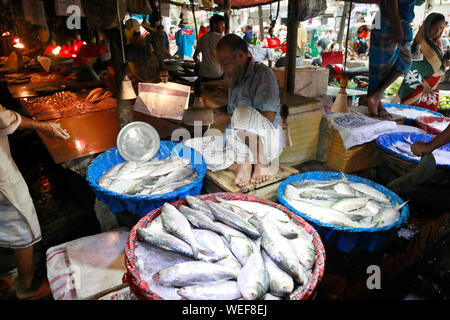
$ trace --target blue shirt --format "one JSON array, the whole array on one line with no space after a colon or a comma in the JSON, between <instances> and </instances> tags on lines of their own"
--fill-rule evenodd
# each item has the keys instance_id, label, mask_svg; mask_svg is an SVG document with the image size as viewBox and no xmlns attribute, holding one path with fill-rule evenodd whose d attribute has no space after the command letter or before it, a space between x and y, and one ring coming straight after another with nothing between
<instances>
[{"instance_id":1,"label":"blue shirt","mask_svg":"<svg viewBox=\"0 0 450 320\"><path fill-rule=\"evenodd\" d=\"M416 1L417 0L398 0L399 12L399 14L401 18L406 20L411 23L414 19L415 17L414 8ZM385 6L385 2L388 1L392 1L390 0L381 0L380 5L381 12L385 15L386 10Z\"/></svg>"},{"instance_id":2,"label":"blue shirt","mask_svg":"<svg viewBox=\"0 0 450 320\"><path fill-rule=\"evenodd\" d=\"M177 55L178 55L180 59L184 59L185 56L192 57L193 53L193 45L195 41L195 32L192 32L192 35L182 31L190 31L188 28L184 27L177 31L176 36L176 44L178 47Z\"/></svg>"},{"instance_id":3,"label":"blue shirt","mask_svg":"<svg viewBox=\"0 0 450 320\"><path fill-rule=\"evenodd\" d=\"M239 84L235 87L230 89L229 96L229 102L227 108L228 113L232 113L238 106L250 106L262 112L268 111L277 113L276 114L273 124L276 129L280 120L280 107L279 88L277 78L271 69L264 64L258 63L251 59L245 72Z\"/></svg>"}]
</instances>

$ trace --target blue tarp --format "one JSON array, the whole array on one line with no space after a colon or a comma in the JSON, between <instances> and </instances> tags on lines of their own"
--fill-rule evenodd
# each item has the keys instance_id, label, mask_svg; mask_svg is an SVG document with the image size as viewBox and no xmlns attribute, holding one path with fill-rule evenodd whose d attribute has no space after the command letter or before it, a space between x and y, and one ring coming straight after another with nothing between
<instances>
[{"instance_id":1,"label":"blue tarp","mask_svg":"<svg viewBox=\"0 0 450 320\"><path fill-rule=\"evenodd\" d=\"M107 190L99 186L97 182L104 173L117 164L125 161L120 155L117 148L113 148L98 156L89 166L86 173L86 178L88 182L98 199L106 204L108 204L111 212L118 212L127 211L142 217L152 210L161 206L165 203L174 201L185 198L186 195L199 195L202 187L203 179L206 173L206 164L202 155L195 151L195 150L177 142L165 141L161 141L161 145L159 151L154 159L162 160L173 154L190 159L191 164L198 173L198 177L194 182L175 191L160 195L143 195L137 196L135 195L121 194Z\"/></svg>"},{"instance_id":2,"label":"blue tarp","mask_svg":"<svg viewBox=\"0 0 450 320\"><path fill-rule=\"evenodd\" d=\"M379 250L393 240L401 226L409 218L409 208L406 204L401 210L400 215L400 219L388 226L377 228L355 228L336 226L316 220L297 210L288 203L284 197L285 187L293 182L300 182L306 180L310 180L325 181L342 179L344 173L336 172L315 171L300 174L289 177L278 187L278 199L280 203L310 223L318 232L325 244L335 247L344 252L350 252L355 253L361 251L367 251L371 252ZM368 184L389 197L393 205L402 204L405 202L394 193L388 189L367 179L352 175L345 174L349 181Z\"/></svg>"},{"instance_id":3,"label":"blue tarp","mask_svg":"<svg viewBox=\"0 0 450 320\"><path fill-rule=\"evenodd\" d=\"M381 135L376 139L375 143L377 147L388 154L403 160L414 163L419 163L421 159L414 158L407 154L401 153L392 149L392 145L396 143L397 141L406 142L405 138L406 139L410 139L411 142L421 141L428 142L432 140L435 136L430 134L402 132L395 132ZM450 143L437 149L444 150L450 152ZM440 164L436 163L436 168L445 168L449 169L450 165Z\"/></svg>"}]
</instances>

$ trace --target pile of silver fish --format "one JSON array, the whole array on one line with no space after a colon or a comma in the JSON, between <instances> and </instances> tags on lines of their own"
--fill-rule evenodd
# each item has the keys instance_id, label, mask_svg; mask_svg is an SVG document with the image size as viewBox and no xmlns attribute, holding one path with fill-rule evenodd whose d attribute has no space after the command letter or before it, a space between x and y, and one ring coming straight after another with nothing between
<instances>
[{"instance_id":1,"label":"pile of silver fish","mask_svg":"<svg viewBox=\"0 0 450 320\"><path fill-rule=\"evenodd\" d=\"M400 209L407 203L392 205L390 200L386 195L367 184L349 181L343 174L343 179L326 181L306 180L299 182L294 182L286 186L284 193L285 200L294 208L300 212L310 217L319 221L337 226L356 228L371 228L387 226L400 219Z\"/></svg>"},{"instance_id":2,"label":"pile of silver fish","mask_svg":"<svg viewBox=\"0 0 450 320\"><path fill-rule=\"evenodd\" d=\"M174 191L194 182L198 177L198 173L190 164L189 159L178 157L169 157L163 160L153 160L145 162L141 162L125 161L114 166L100 177L98 181L99 186L108 190L122 194L139 195L148 195L163 194Z\"/></svg>"},{"instance_id":3,"label":"pile of silver fish","mask_svg":"<svg viewBox=\"0 0 450 320\"><path fill-rule=\"evenodd\" d=\"M137 228L138 240L150 246L170 251L192 259L172 264L154 273L151 279L159 285L173 288L181 299L196 300L227 300L288 299L302 290L311 277L315 262L315 251L311 235L295 223L281 210L258 203L243 201L228 201L215 197L221 202L205 201L193 196L186 196L187 205L181 205L177 208L169 203L164 204L159 215L145 228Z\"/></svg>"}]
</instances>

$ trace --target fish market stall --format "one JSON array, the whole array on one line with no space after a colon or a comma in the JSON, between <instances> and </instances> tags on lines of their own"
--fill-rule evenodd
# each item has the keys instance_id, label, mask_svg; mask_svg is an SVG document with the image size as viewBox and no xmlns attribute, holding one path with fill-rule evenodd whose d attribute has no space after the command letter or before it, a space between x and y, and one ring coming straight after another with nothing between
<instances>
[{"instance_id":1,"label":"fish market stall","mask_svg":"<svg viewBox=\"0 0 450 320\"><path fill-rule=\"evenodd\" d=\"M432 116L443 117L443 115L437 112L427 109L414 106L409 106L397 104L389 103L382 104L389 113L404 117L406 118L405 125L411 125L416 126L416 118L423 116Z\"/></svg>"},{"instance_id":2,"label":"fish market stall","mask_svg":"<svg viewBox=\"0 0 450 320\"><path fill-rule=\"evenodd\" d=\"M428 116L421 116L417 118L416 117L416 122L419 127L426 131L426 133L437 135L439 134L447 128L450 123L450 118L446 117Z\"/></svg>"},{"instance_id":3,"label":"fish market stall","mask_svg":"<svg viewBox=\"0 0 450 320\"><path fill-rule=\"evenodd\" d=\"M89 166L86 173L86 179L99 200L107 204L111 212L117 212L126 211L142 217L152 210L169 201L173 201L183 198L187 195L196 195L200 193L206 170L206 165L201 155L189 147L169 141L161 141L157 154L152 160L143 162L125 161L116 147L111 149L98 156Z\"/></svg>"},{"instance_id":4,"label":"fish market stall","mask_svg":"<svg viewBox=\"0 0 450 320\"><path fill-rule=\"evenodd\" d=\"M282 204L311 223L317 230L327 246L334 247L343 252L376 251L381 249L390 243L396 235L401 226L405 223L409 215L409 209L406 203L390 190L369 180L356 176L333 172L322 172L308 172L293 176L285 180L278 189L278 198Z\"/></svg>"},{"instance_id":5,"label":"fish market stall","mask_svg":"<svg viewBox=\"0 0 450 320\"><path fill-rule=\"evenodd\" d=\"M411 144L417 141L428 141L432 140L434 136L430 134L408 133L396 132L398 133L390 133L379 136L376 141L376 147L380 150L384 160L388 167L400 175L403 175L409 172L416 167L420 160L420 158L411 153ZM436 162L436 170L428 183L439 185L446 185L450 180L450 158L449 143L433 151L433 155Z\"/></svg>"},{"instance_id":6,"label":"fish market stall","mask_svg":"<svg viewBox=\"0 0 450 320\"><path fill-rule=\"evenodd\" d=\"M242 297L247 300L264 299L287 299L298 300L313 299L318 285L324 273L325 263L325 252L320 237L307 222L284 207L266 199L234 193L221 193L190 197L176 202L168 203L144 216L131 230L126 246L126 261L127 273L125 278L133 293L141 299L157 300L164 299L205 299L234 300ZM258 216L258 222L245 220L253 216L248 212L252 212ZM259 232L252 223L260 225Z\"/></svg>"}]
</instances>

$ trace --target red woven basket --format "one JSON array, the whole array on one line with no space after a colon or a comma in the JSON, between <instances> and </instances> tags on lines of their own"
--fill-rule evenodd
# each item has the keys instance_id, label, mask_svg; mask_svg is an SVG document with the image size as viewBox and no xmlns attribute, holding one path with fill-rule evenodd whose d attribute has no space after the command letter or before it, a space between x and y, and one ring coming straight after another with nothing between
<instances>
[{"instance_id":1,"label":"red woven basket","mask_svg":"<svg viewBox=\"0 0 450 320\"><path fill-rule=\"evenodd\" d=\"M424 130L428 133L430 134L437 135L441 133L442 131L434 127L429 125L430 124L434 122L450 122L450 118L446 117L425 116L421 116L416 118L416 122L420 128Z\"/></svg>"},{"instance_id":2,"label":"red woven basket","mask_svg":"<svg viewBox=\"0 0 450 320\"><path fill-rule=\"evenodd\" d=\"M324 246L319 235L312 226L303 219L285 207L272 201L254 196L237 193L219 193L196 196L203 200L210 200L217 203L215 196L228 200L239 200L262 203L278 209L288 214L289 218L304 229L309 234L313 235L313 242L315 249L315 255L316 259L312 277L303 290L294 296L291 300L305 300L312 299L316 291L318 285L324 275L326 255ZM125 262L127 270L123 277L123 282L128 284L132 293L134 293L138 299L147 300L163 300L160 296L150 290L147 282L141 279L140 273L135 264L136 257L135 250L138 245L137 234L137 228L145 228L155 218L161 214L161 207L152 211L141 219L132 229L129 235L125 248ZM181 205L187 205L186 200L182 199L171 203L177 208Z\"/></svg>"}]
</instances>

